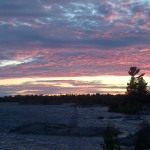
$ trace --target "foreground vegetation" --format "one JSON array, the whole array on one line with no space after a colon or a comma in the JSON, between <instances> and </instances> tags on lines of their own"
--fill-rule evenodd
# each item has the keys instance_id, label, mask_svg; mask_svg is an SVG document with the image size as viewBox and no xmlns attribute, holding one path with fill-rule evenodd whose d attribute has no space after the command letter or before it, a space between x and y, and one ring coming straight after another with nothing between
<instances>
[{"instance_id":1,"label":"foreground vegetation","mask_svg":"<svg viewBox=\"0 0 150 150\"><path fill-rule=\"evenodd\" d=\"M133 140L134 145L126 146L129 147L124 150L147 150L150 148L150 123L146 121L144 121L140 124L139 129L135 135L129 135L131 136L126 138L128 138L128 141ZM102 145L103 150L123 150L125 149L123 147L122 149L122 144L118 137L119 133L118 129L112 124L108 124L104 131L103 137L104 143Z\"/></svg>"}]
</instances>

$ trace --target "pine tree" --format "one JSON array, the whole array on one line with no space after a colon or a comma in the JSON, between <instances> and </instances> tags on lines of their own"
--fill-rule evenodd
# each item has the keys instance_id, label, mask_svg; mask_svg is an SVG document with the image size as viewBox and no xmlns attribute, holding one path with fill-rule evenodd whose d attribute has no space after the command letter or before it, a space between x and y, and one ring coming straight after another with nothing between
<instances>
[{"instance_id":1,"label":"pine tree","mask_svg":"<svg viewBox=\"0 0 150 150\"><path fill-rule=\"evenodd\" d=\"M139 76L138 78L137 76L138 84L137 90L138 94L143 95L147 93L147 84L145 80L144 81L143 76ZM144 75L144 74L143 73L143 75Z\"/></svg>"},{"instance_id":2,"label":"pine tree","mask_svg":"<svg viewBox=\"0 0 150 150\"><path fill-rule=\"evenodd\" d=\"M128 73L129 73L130 76L131 74L131 78L129 83L127 83L127 94L130 95L136 95L134 94L142 95L147 93L147 84L145 80L144 81L143 77L145 74L143 73L137 77L134 76L137 75L140 71L140 69L136 67L130 67L130 69Z\"/></svg>"}]
</instances>

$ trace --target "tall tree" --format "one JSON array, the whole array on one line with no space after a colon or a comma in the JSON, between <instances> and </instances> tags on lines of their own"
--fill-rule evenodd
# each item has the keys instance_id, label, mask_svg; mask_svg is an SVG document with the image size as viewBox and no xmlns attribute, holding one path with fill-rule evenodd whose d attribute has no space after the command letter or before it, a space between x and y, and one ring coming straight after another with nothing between
<instances>
[{"instance_id":1,"label":"tall tree","mask_svg":"<svg viewBox=\"0 0 150 150\"><path fill-rule=\"evenodd\" d=\"M128 75L131 75L133 77L140 72L140 69L136 67L130 67L130 69L128 73L130 74Z\"/></svg>"},{"instance_id":2,"label":"tall tree","mask_svg":"<svg viewBox=\"0 0 150 150\"><path fill-rule=\"evenodd\" d=\"M130 69L128 73L129 73L130 76L131 74L131 78L129 83L127 83L127 93L128 95L132 95L137 93L137 89L138 83L137 78L134 76L139 73L140 69L136 67L130 67Z\"/></svg>"},{"instance_id":3,"label":"tall tree","mask_svg":"<svg viewBox=\"0 0 150 150\"><path fill-rule=\"evenodd\" d=\"M145 74L143 73L137 77L134 76L137 75L140 71L140 69L136 67L130 67L130 69L128 73L129 73L130 76L131 74L131 78L129 83L127 83L127 94L130 95L138 94L142 95L147 93L147 84L143 78L143 77Z\"/></svg>"},{"instance_id":4,"label":"tall tree","mask_svg":"<svg viewBox=\"0 0 150 150\"><path fill-rule=\"evenodd\" d=\"M138 94L143 95L147 93L147 84L145 80L143 78L144 74L140 75L138 78L137 76L138 84L137 90Z\"/></svg>"}]
</instances>

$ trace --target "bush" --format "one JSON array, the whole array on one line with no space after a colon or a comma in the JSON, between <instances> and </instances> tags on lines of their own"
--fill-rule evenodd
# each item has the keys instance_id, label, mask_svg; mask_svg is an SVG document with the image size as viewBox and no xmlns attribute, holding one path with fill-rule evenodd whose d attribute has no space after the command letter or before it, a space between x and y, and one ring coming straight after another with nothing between
<instances>
[{"instance_id":1,"label":"bush","mask_svg":"<svg viewBox=\"0 0 150 150\"><path fill-rule=\"evenodd\" d=\"M135 146L135 150L144 150L148 148L150 148L150 125L147 121L143 121L140 126L140 128L136 135L137 135L137 138Z\"/></svg>"},{"instance_id":2,"label":"bush","mask_svg":"<svg viewBox=\"0 0 150 150\"><path fill-rule=\"evenodd\" d=\"M121 150L119 142L117 138L118 134L119 134L119 130L116 128L111 124L110 124L108 125L107 125L106 129L104 131L104 135L103 136L104 140L104 144L102 145L103 149L104 150Z\"/></svg>"}]
</instances>

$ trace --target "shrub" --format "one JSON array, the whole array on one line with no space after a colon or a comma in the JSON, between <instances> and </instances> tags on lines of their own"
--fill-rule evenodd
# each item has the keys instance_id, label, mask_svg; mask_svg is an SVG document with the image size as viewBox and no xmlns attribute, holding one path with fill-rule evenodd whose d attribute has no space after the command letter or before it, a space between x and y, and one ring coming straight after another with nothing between
<instances>
[{"instance_id":1,"label":"shrub","mask_svg":"<svg viewBox=\"0 0 150 150\"><path fill-rule=\"evenodd\" d=\"M119 142L117 138L118 134L119 134L119 130L115 127L113 126L115 125L110 124L109 123L104 131L104 135L103 136L104 140L104 144L102 144L103 150L121 150Z\"/></svg>"},{"instance_id":2,"label":"shrub","mask_svg":"<svg viewBox=\"0 0 150 150\"><path fill-rule=\"evenodd\" d=\"M135 150L144 150L148 148L150 148L150 125L147 121L143 121L140 126L140 128L136 135L137 135L137 138L135 146Z\"/></svg>"}]
</instances>

